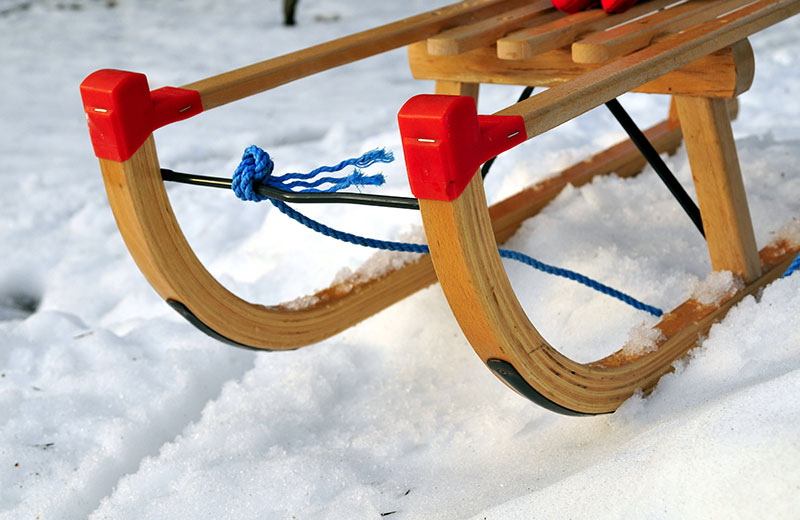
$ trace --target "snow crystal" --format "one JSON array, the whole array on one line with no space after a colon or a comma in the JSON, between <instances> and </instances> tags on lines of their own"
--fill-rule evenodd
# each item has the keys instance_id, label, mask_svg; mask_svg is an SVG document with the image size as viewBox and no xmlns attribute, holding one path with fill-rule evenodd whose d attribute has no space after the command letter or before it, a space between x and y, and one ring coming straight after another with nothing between
<instances>
[{"instance_id":1,"label":"snow crystal","mask_svg":"<svg viewBox=\"0 0 800 520\"><path fill-rule=\"evenodd\" d=\"M362 265L353 272L345 268L337 274L333 284L362 283L377 279L420 258L424 254L395 251L380 250L367 259ZM414 228L399 235L397 241L401 242L419 244L427 244L423 228L416 225Z\"/></svg>"},{"instance_id":2,"label":"snow crystal","mask_svg":"<svg viewBox=\"0 0 800 520\"><path fill-rule=\"evenodd\" d=\"M702 305L707 306L715 306L734 295L737 292L745 287L745 285L741 278L734 275L729 271L713 271L702 281L697 281L692 289L691 298L695 300Z\"/></svg>"},{"instance_id":3,"label":"snow crystal","mask_svg":"<svg viewBox=\"0 0 800 520\"><path fill-rule=\"evenodd\" d=\"M629 333L629 338L621 350L626 354L632 356L636 356L648 353L657 350L658 343L666 339L664 335L660 329L651 326L644 322L642 322L631 329Z\"/></svg>"},{"instance_id":4,"label":"snow crystal","mask_svg":"<svg viewBox=\"0 0 800 520\"><path fill-rule=\"evenodd\" d=\"M800 218L793 218L792 220L783 224L775 234L778 239L782 239L787 241L790 247L796 247L800 246Z\"/></svg>"}]
</instances>

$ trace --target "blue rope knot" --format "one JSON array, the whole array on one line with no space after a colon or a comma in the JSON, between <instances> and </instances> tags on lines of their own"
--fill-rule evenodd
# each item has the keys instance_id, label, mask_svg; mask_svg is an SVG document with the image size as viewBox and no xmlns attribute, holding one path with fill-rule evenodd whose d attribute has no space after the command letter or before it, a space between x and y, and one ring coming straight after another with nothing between
<instances>
[{"instance_id":1,"label":"blue rope knot","mask_svg":"<svg viewBox=\"0 0 800 520\"><path fill-rule=\"evenodd\" d=\"M259 202L269 198L255 192L255 186L264 185L286 191L313 192L336 192L352 186L382 185L385 181L384 175L380 174L368 176L360 170L379 162L388 163L394 160L393 154L383 149L372 150L359 157L345 160L333 166L322 166L307 173L288 173L273 177L274 163L268 153L257 146L251 145L245 150L241 161L233 175L232 189L241 200ZM316 178L320 173L331 173L340 171L349 166L353 166L355 170L349 175L337 177L328 176ZM331 185L324 189L318 187L326 184Z\"/></svg>"}]
</instances>

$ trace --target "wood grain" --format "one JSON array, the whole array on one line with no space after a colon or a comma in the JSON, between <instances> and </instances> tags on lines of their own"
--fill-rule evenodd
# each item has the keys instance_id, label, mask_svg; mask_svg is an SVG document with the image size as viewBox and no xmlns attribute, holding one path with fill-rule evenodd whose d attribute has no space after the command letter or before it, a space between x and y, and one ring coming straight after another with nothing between
<instances>
[{"instance_id":1,"label":"wood grain","mask_svg":"<svg viewBox=\"0 0 800 520\"><path fill-rule=\"evenodd\" d=\"M520 115L524 118L527 135L531 138L557 126L607 101L715 51L735 43L757 32L800 12L800 0L759 0L731 14L694 27L680 34L669 36L652 44L647 48L617 59L562 85L558 85L497 113L499 115Z\"/></svg>"},{"instance_id":2,"label":"wood grain","mask_svg":"<svg viewBox=\"0 0 800 520\"><path fill-rule=\"evenodd\" d=\"M522 7L466 25L444 31L428 39L427 44L428 52L433 55L448 56L455 55L486 45L494 43L497 39L514 30L527 25L540 25L563 16L563 13L557 11L549 0L536 0Z\"/></svg>"},{"instance_id":3,"label":"wood grain","mask_svg":"<svg viewBox=\"0 0 800 520\"><path fill-rule=\"evenodd\" d=\"M511 62L499 59L492 47L484 47L456 56L434 56L428 53L424 41L408 46L409 63L412 75L418 79L520 85L543 87L552 87L564 84L601 67L596 64L577 64L572 61L569 49L560 49L543 53L529 59ZM712 97L731 98L747 90L751 84L754 73L752 48L746 39L700 58L676 70L655 78L632 89L636 92Z\"/></svg>"},{"instance_id":4,"label":"wood grain","mask_svg":"<svg viewBox=\"0 0 800 520\"><path fill-rule=\"evenodd\" d=\"M657 37L684 30L750 3L753 0L696 0L655 12L649 15L604 31L599 31L588 35L572 45L572 58L576 63L605 63L615 58L646 47Z\"/></svg>"},{"instance_id":5,"label":"wood grain","mask_svg":"<svg viewBox=\"0 0 800 520\"><path fill-rule=\"evenodd\" d=\"M646 14L674 2L674 0L651 0L640 2L624 13L610 15L599 9L588 10L560 18L548 23L514 32L497 41L497 54L500 59L509 60L529 59L539 54L564 47L573 43L581 36L590 32L602 30Z\"/></svg>"},{"instance_id":6,"label":"wood grain","mask_svg":"<svg viewBox=\"0 0 800 520\"><path fill-rule=\"evenodd\" d=\"M760 276L760 264L743 182L728 112L728 107L724 100L682 97L678 95L676 99L679 116L686 140L686 144L712 264L713 270L728 270L749 282Z\"/></svg>"}]
</instances>

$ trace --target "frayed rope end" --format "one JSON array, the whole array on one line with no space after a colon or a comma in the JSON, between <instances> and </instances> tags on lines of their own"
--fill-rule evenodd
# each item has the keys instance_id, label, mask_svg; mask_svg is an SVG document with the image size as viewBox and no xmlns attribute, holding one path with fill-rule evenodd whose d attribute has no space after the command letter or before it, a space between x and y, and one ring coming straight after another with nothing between
<instances>
[{"instance_id":1,"label":"frayed rope end","mask_svg":"<svg viewBox=\"0 0 800 520\"><path fill-rule=\"evenodd\" d=\"M385 183L385 178L382 174L366 175L360 170L378 162L389 163L395 159L393 153L384 149L374 149L357 158L347 159L334 166L322 166L308 173L289 173L278 176L272 176L274 165L268 153L253 144L245 150L242 160L234 173L232 185L233 190L240 199L250 201L261 201L268 198L257 193L254 186L260 184L287 191L297 189L301 192L337 192L352 186L379 186ZM318 174L341 171L348 166L355 166L352 174L341 177L325 177L315 178ZM325 184L331 184L326 188L318 188Z\"/></svg>"}]
</instances>

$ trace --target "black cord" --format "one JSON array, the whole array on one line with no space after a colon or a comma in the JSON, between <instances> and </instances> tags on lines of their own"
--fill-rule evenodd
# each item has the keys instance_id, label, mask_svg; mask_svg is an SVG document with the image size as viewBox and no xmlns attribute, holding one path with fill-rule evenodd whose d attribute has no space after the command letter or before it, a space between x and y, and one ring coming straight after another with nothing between
<instances>
[{"instance_id":1,"label":"black cord","mask_svg":"<svg viewBox=\"0 0 800 520\"><path fill-rule=\"evenodd\" d=\"M288 203L343 203L418 210L419 206L418 200L414 198L355 193L324 192L306 193L290 192L258 184L254 188L257 193L266 197ZM167 169L161 169L162 180L166 181L232 190L232 179L197 175L179 172Z\"/></svg>"},{"instance_id":2,"label":"black cord","mask_svg":"<svg viewBox=\"0 0 800 520\"><path fill-rule=\"evenodd\" d=\"M653 146L624 109L617 99L613 99L605 104L628 134L633 142L673 195L698 229L701 235L705 236L700 210L688 194L683 188Z\"/></svg>"},{"instance_id":3,"label":"black cord","mask_svg":"<svg viewBox=\"0 0 800 520\"><path fill-rule=\"evenodd\" d=\"M414 198L356 193L325 192L303 193L286 191L258 184L254 189L259 194L269 198L289 203L341 203L418 210L419 206L418 200ZM161 174L164 181L232 190L232 179L198 175L179 172L161 168ZM496 158L495 156L484 163L481 168L482 177L486 177ZM530 97L534 88L529 86L524 89L518 100L519 103Z\"/></svg>"}]
</instances>

